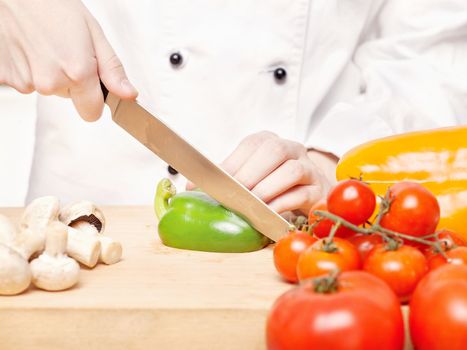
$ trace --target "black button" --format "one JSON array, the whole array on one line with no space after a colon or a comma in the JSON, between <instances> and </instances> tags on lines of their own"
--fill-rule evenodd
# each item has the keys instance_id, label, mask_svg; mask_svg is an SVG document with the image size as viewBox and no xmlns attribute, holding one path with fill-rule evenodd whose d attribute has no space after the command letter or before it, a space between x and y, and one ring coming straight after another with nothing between
<instances>
[{"instance_id":1,"label":"black button","mask_svg":"<svg viewBox=\"0 0 467 350\"><path fill-rule=\"evenodd\" d=\"M168 172L172 175L177 175L178 173L178 171L171 166L169 165L167 168Z\"/></svg>"},{"instance_id":2,"label":"black button","mask_svg":"<svg viewBox=\"0 0 467 350\"><path fill-rule=\"evenodd\" d=\"M182 64L183 60L183 58L181 54L179 53L172 53L170 57L170 63L175 66L178 66Z\"/></svg>"},{"instance_id":3,"label":"black button","mask_svg":"<svg viewBox=\"0 0 467 350\"><path fill-rule=\"evenodd\" d=\"M281 82L285 81L287 74L286 70L284 68L280 68L280 67L274 70L274 76L276 80Z\"/></svg>"}]
</instances>

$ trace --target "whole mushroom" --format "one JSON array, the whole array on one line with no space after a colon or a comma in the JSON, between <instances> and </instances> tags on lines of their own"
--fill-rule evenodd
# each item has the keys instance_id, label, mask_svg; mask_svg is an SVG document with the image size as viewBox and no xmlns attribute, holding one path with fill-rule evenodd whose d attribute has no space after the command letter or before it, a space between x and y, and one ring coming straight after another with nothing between
<instances>
[{"instance_id":1,"label":"whole mushroom","mask_svg":"<svg viewBox=\"0 0 467 350\"><path fill-rule=\"evenodd\" d=\"M0 244L0 295L13 295L21 293L28 288L31 282L31 271L28 262L17 252L6 245Z\"/></svg>"},{"instance_id":2,"label":"whole mushroom","mask_svg":"<svg viewBox=\"0 0 467 350\"><path fill-rule=\"evenodd\" d=\"M14 224L9 218L4 215L0 214L0 243L2 243L6 245L10 245L15 239L17 234L17 229Z\"/></svg>"},{"instance_id":3,"label":"whole mushroom","mask_svg":"<svg viewBox=\"0 0 467 350\"><path fill-rule=\"evenodd\" d=\"M17 233L14 240L9 244L14 250L18 251L22 257L28 260L37 253L41 253L44 249L45 241L45 230L50 223L58 220L59 210L59 201L57 197L49 196L44 196L36 199L27 205L20 221L20 229Z\"/></svg>"},{"instance_id":4,"label":"whole mushroom","mask_svg":"<svg viewBox=\"0 0 467 350\"><path fill-rule=\"evenodd\" d=\"M63 224L57 221L48 225L46 231L46 239L45 250L38 258L33 260L30 264L33 280L33 284L38 288L50 291L58 291L70 288L78 282L80 269L78 263L73 259L67 256L65 252L67 244L67 227Z\"/></svg>"},{"instance_id":5,"label":"whole mushroom","mask_svg":"<svg viewBox=\"0 0 467 350\"><path fill-rule=\"evenodd\" d=\"M20 221L20 229L30 229L33 231L38 231L42 230L48 226L51 222L59 220L58 218L60 207L59 198L52 196L44 196L35 199L27 205L24 211Z\"/></svg>"},{"instance_id":6,"label":"whole mushroom","mask_svg":"<svg viewBox=\"0 0 467 350\"><path fill-rule=\"evenodd\" d=\"M102 234L105 228L105 218L102 211L93 203L89 201L82 200L70 204L61 209L59 217L62 222L84 235L95 237L98 239L101 244L101 249L99 257L99 261L108 264L113 264L119 261L122 255L122 248L121 243L116 241L109 237Z\"/></svg>"}]
</instances>

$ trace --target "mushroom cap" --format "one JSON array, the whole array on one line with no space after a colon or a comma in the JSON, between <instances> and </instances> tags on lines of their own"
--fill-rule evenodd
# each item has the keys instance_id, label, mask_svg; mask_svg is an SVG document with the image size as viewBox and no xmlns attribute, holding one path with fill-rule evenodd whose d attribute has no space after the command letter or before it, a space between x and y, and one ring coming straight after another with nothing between
<instances>
[{"instance_id":1,"label":"mushroom cap","mask_svg":"<svg viewBox=\"0 0 467 350\"><path fill-rule=\"evenodd\" d=\"M84 200L74 202L67 205L61 209L59 216L60 221L70 226L74 223L81 221L87 222L95 227L99 233L104 231L105 227L105 218L103 213L94 203Z\"/></svg>"},{"instance_id":2,"label":"mushroom cap","mask_svg":"<svg viewBox=\"0 0 467 350\"><path fill-rule=\"evenodd\" d=\"M80 272L79 264L73 259L65 255L54 256L44 253L30 263L32 274L32 282L38 288L50 291L58 291L68 289L77 283L79 278L79 270Z\"/></svg>"},{"instance_id":3,"label":"mushroom cap","mask_svg":"<svg viewBox=\"0 0 467 350\"><path fill-rule=\"evenodd\" d=\"M60 204L58 198L53 196L43 196L45 197L40 197L34 200L28 204L24 211L20 221L20 228L24 229L28 228L34 231L34 232L43 230L51 221L57 221L60 208Z\"/></svg>"},{"instance_id":4,"label":"mushroom cap","mask_svg":"<svg viewBox=\"0 0 467 350\"><path fill-rule=\"evenodd\" d=\"M0 295L13 295L21 293L28 288L31 282L31 271L28 262L18 253L12 249L0 243Z\"/></svg>"},{"instance_id":5,"label":"mushroom cap","mask_svg":"<svg viewBox=\"0 0 467 350\"><path fill-rule=\"evenodd\" d=\"M15 238L17 233L17 229L11 220L7 217L1 214L0 215L0 243L7 244L5 245L10 245L11 243Z\"/></svg>"},{"instance_id":6,"label":"mushroom cap","mask_svg":"<svg viewBox=\"0 0 467 350\"><path fill-rule=\"evenodd\" d=\"M41 253L44 249L45 245L45 236L44 229L36 230L34 231L28 228L24 228L16 236L15 240L11 243L11 247L19 253L24 259L28 260L37 253Z\"/></svg>"}]
</instances>

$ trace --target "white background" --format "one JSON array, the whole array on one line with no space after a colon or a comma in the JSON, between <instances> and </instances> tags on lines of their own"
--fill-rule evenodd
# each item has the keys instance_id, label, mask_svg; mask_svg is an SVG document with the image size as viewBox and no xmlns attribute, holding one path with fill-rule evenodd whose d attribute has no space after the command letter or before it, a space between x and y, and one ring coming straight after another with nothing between
<instances>
[{"instance_id":1,"label":"white background","mask_svg":"<svg viewBox=\"0 0 467 350\"><path fill-rule=\"evenodd\" d=\"M34 140L35 110L35 105L36 97L34 94L28 95L23 95L7 87L0 86L0 207L7 206L20 206L24 205L33 150Z\"/></svg>"}]
</instances>

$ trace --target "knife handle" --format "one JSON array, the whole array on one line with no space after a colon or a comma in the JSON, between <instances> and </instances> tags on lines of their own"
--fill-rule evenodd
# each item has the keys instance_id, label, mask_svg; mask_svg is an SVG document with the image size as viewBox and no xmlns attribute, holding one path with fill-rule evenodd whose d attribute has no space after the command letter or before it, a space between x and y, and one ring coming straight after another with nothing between
<instances>
[{"instance_id":1,"label":"knife handle","mask_svg":"<svg viewBox=\"0 0 467 350\"><path fill-rule=\"evenodd\" d=\"M107 88L105 86L101 80L100 79L100 84L102 92L104 97L104 101L106 100L109 92Z\"/></svg>"}]
</instances>

